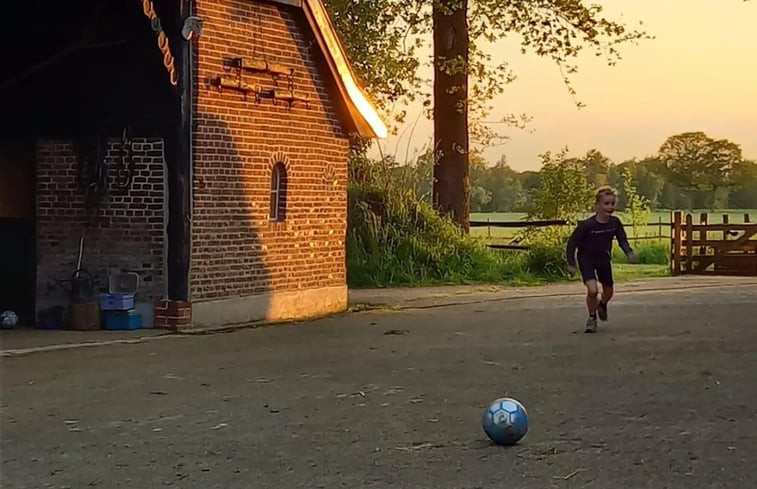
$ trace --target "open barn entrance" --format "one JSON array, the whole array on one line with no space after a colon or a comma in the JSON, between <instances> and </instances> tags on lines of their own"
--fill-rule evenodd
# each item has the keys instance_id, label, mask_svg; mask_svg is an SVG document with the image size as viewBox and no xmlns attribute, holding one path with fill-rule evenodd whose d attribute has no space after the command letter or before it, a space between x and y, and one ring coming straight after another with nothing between
<instances>
[{"instance_id":1,"label":"open barn entrance","mask_svg":"<svg viewBox=\"0 0 757 489\"><path fill-rule=\"evenodd\" d=\"M165 141L166 160L176 143L179 103L170 56L160 49L156 27L175 33L179 21L177 0L157 0L153 2L137 0L74 0L63 2L31 0L23 2L1 2L0 16L4 21L0 41L5 48L0 76L0 173L0 292L0 309L16 311L24 324L36 324L35 295L52 284L38 279L48 271L39 268L39 240L50 240L50 249L54 249L63 239L40 234L40 216L68 228L76 241L85 227L98 224L91 217L116 193L134 185L131 162L126 154L119 156L119 148L135 138L155 138ZM62 143L74 148L73 154L55 159L42 176L38 173L39 147L41 141ZM150 8L160 20L160 27L145 14ZM77 254L66 251L75 265ZM40 194L55 196L53 200L40 198Z\"/></svg>"}]
</instances>

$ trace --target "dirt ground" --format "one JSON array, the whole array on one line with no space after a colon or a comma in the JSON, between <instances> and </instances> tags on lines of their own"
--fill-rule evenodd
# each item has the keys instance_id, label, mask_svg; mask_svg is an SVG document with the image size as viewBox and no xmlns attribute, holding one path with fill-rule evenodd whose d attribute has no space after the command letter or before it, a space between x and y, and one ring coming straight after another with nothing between
<instances>
[{"instance_id":1,"label":"dirt ground","mask_svg":"<svg viewBox=\"0 0 757 489\"><path fill-rule=\"evenodd\" d=\"M610 318L597 335L583 335L583 300L577 296L529 297L393 311L383 310L355 313L311 322L218 334L182 337L4 357L2 361L1 485L5 488L296 488L701 488L756 488L757 480L757 284L734 287L642 291L619 295L611 305ZM530 431L521 444L506 449L489 443L480 427L482 413L488 402L505 394L521 400L530 414Z\"/></svg>"}]
</instances>

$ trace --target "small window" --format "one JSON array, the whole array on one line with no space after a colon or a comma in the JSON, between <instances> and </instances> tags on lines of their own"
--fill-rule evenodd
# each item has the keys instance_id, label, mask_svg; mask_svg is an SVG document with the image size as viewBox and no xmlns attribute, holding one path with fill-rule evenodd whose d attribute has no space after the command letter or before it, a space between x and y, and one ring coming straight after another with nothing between
<instances>
[{"instance_id":1,"label":"small window","mask_svg":"<svg viewBox=\"0 0 757 489\"><path fill-rule=\"evenodd\" d=\"M274 165L272 169L270 196L269 220L274 221L285 221L286 202L287 182L286 166L280 162Z\"/></svg>"}]
</instances>

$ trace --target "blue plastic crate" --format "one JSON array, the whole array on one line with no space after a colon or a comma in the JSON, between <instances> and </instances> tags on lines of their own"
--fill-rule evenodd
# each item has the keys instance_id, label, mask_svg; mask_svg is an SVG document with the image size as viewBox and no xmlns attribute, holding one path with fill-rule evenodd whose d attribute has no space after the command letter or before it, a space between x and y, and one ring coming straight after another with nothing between
<instances>
[{"instance_id":1,"label":"blue plastic crate","mask_svg":"<svg viewBox=\"0 0 757 489\"><path fill-rule=\"evenodd\" d=\"M105 329L110 330L133 330L140 329L142 325L142 316L132 311L110 311L105 313Z\"/></svg>"},{"instance_id":2,"label":"blue plastic crate","mask_svg":"<svg viewBox=\"0 0 757 489\"><path fill-rule=\"evenodd\" d=\"M104 311L126 311L135 308L135 301L134 294L130 293L112 293L110 294L100 294L100 309Z\"/></svg>"}]
</instances>

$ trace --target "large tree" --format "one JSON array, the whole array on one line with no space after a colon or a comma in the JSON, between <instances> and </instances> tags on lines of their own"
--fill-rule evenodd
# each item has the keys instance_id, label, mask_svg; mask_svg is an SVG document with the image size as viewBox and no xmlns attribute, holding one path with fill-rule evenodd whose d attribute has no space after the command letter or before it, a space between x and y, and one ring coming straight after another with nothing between
<instances>
[{"instance_id":1,"label":"large tree","mask_svg":"<svg viewBox=\"0 0 757 489\"><path fill-rule=\"evenodd\" d=\"M740 145L724 139L720 140L712 139L702 132L688 132L675 135L668 138L659 149L659 159L664 166L668 181L682 190L686 191L689 198L689 208L694 208L694 199L696 191L702 191L714 193L721 189L733 187L736 182L734 178L743 162Z\"/></svg>"},{"instance_id":2,"label":"large tree","mask_svg":"<svg viewBox=\"0 0 757 489\"><path fill-rule=\"evenodd\" d=\"M491 58L482 51L483 42L492 42L514 35L519 37L522 51L550 58L562 69L565 82L571 94L575 94L568 77L578 69L572 62L585 47L593 48L597 55L604 55L611 66L619 59L618 44L637 40L645 36L644 32L630 30L623 24L609 20L602 16L602 6L584 4L583 0L471 0L470 7L467 0L432 0L434 40L434 109L435 125L434 144L438 151L434 187L434 201L439 211L450 215L461 228L468 229L469 187L467 166L470 147L468 117L469 108L475 111L474 118L488 114L492 108L488 104L494 95L502 92L505 84L514 79L506 63L492 65ZM512 122L515 116L507 116L506 121ZM484 132L484 138L491 139L492 135Z\"/></svg>"},{"instance_id":3,"label":"large tree","mask_svg":"<svg viewBox=\"0 0 757 489\"><path fill-rule=\"evenodd\" d=\"M658 159L654 157L648 157L638 161L634 158L624 162L611 168L609 181L609 185L619 189L619 198L618 207L624 210L629 201L625 193L627 175L632 175L633 181L631 184L637 190L639 195L645 198L653 209L661 206L662 196L666 182Z\"/></svg>"},{"instance_id":4,"label":"large tree","mask_svg":"<svg viewBox=\"0 0 757 489\"><path fill-rule=\"evenodd\" d=\"M433 0L434 89L434 144L436 159L434 169L433 204L441 214L449 215L460 227L467 231L469 224L470 198L469 163L468 103L468 88L469 40L467 17L468 0Z\"/></svg>"},{"instance_id":5,"label":"large tree","mask_svg":"<svg viewBox=\"0 0 757 489\"><path fill-rule=\"evenodd\" d=\"M510 212L520 210L523 206L526 197L521 180L521 175L510 167L504 154L495 165L488 168L486 174L486 180L480 184L489 190L492 195L492 199L486 210L494 212ZM538 187L541 182L536 182L532 187Z\"/></svg>"},{"instance_id":6,"label":"large tree","mask_svg":"<svg viewBox=\"0 0 757 489\"><path fill-rule=\"evenodd\" d=\"M729 204L731 208L748 208L750 209L757 208L757 161L752 161L744 160L735 171L735 180L738 184L730 195Z\"/></svg>"},{"instance_id":7,"label":"large tree","mask_svg":"<svg viewBox=\"0 0 757 489\"><path fill-rule=\"evenodd\" d=\"M588 182L595 187L606 185L609 183L610 170L613 165L611 160L596 149L590 149L584 157L574 159L578 164L584 168Z\"/></svg>"},{"instance_id":8,"label":"large tree","mask_svg":"<svg viewBox=\"0 0 757 489\"><path fill-rule=\"evenodd\" d=\"M423 95L422 81L418 74L419 60L418 49L422 44L408 39L416 30L413 25L418 21L413 19L403 2L396 0L325 0L335 26L348 53L351 63L365 88L385 114L391 115L394 123L404 122L406 113L405 107Z\"/></svg>"},{"instance_id":9,"label":"large tree","mask_svg":"<svg viewBox=\"0 0 757 489\"><path fill-rule=\"evenodd\" d=\"M643 38L646 34L604 17L602 7L577 0L327 0L354 60L375 55L369 41L376 38L390 52L406 47L417 48L418 42L405 42L410 38L418 40L431 32L434 44L433 112L435 120L434 144L436 159L433 198L439 211L450 215L464 230L468 227L469 185L468 165L471 135L484 145L498 135L483 122L492 110L491 101L515 77L504 60L494 62L484 49L487 44L510 37L518 38L522 52L552 59L560 67L569 92L575 96L569 76L577 71L576 58L588 47L612 65L619 60L619 45ZM396 86L405 95L424 92L413 71L395 63L361 68L358 60L358 67L364 81L375 77L379 86L387 88L382 76L393 76L395 81L405 80ZM525 118L508 114L496 123L522 124ZM383 74L378 77L369 71L374 68ZM368 90L375 95L382 92L369 86ZM385 28L390 35L382 37L379 32ZM404 28L405 35L396 35Z\"/></svg>"}]
</instances>

